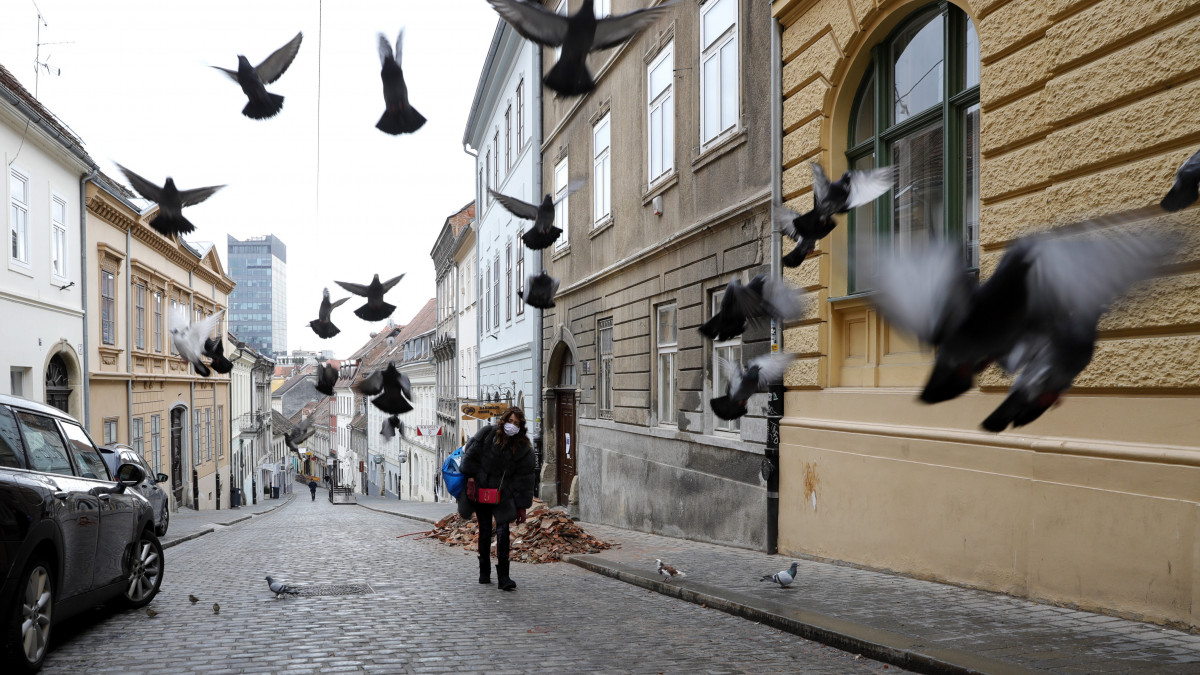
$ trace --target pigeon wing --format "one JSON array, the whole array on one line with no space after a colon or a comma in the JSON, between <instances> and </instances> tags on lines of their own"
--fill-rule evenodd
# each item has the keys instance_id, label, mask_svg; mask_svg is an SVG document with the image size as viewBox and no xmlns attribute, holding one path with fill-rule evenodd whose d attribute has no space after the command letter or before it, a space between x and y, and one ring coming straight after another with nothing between
<instances>
[{"instance_id":1,"label":"pigeon wing","mask_svg":"<svg viewBox=\"0 0 1200 675\"><path fill-rule=\"evenodd\" d=\"M772 218L778 230L795 241L801 236L795 226L795 220L801 215L780 203L773 203L772 208Z\"/></svg>"},{"instance_id":2,"label":"pigeon wing","mask_svg":"<svg viewBox=\"0 0 1200 675\"><path fill-rule=\"evenodd\" d=\"M377 370L359 382L358 388L362 393L371 396L378 394L382 391L384 382L383 377L383 370Z\"/></svg>"},{"instance_id":3,"label":"pigeon wing","mask_svg":"<svg viewBox=\"0 0 1200 675\"><path fill-rule=\"evenodd\" d=\"M822 167L816 161L809 164L812 171L814 202L814 208L818 208L827 200L829 191L829 181Z\"/></svg>"},{"instance_id":4,"label":"pigeon wing","mask_svg":"<svg viewBox=\"0 0 1200 675\"><path fill-rule=\"evenodd\" d=\"M894 325L913 334L925 344L937 345L951 326L957 325L969 310L972 294L977 283L967 272L961 260L961 253L952 246L934 246L913 250L881 260L875 288L879 289L873 300L881 313Z\"/></svg>"},{"instance_id":5,"label":"pigeon wing","mask_svg":"<svg viewBox=\"0 0 1200 675\"><path fill-rule=\"evenodd\" d=\"M507 210L516 217L528 220L535 220L538 215L538 208L537 206L497 192L490 189L487 191Z\"/></svg>"},{"instance_id":6,"label":"pigeon wing","mask_svg":"<svg viewBox=\"0 0 1200 675\"><path fill-rule=\"evenodd\" d=\"M554 201L556 205L582 188L586 181L583 179L575 179L568 184L566 192L560 197Z\"/></svg>"},{"instance_id":7,"label":"pigeon wing","mask_svg":"<svg viewBox=\"0 0 1200 675\"><path fill-rule=\"evenodd\" d=\"M240 82L237 71L217 66L210 66L224 73L236 82Z\"/></svg>"},{"instance_id":8,"label":"pigeon wing","mask_svg":"<svg viewBox=\"0 0 1200 675\"><path fill-rule=\"evenodd\" d=\"M158 203L161 199L162 191L161 187L155 185L146 179L119 164L116 164L129 181L134 190L145 199Z\"/></svg>"},{"instance_id":9,"label":"pigeon wing","mask_svg":"<svg viewBox=\"0 0 1200 675\"><path fill-rule=\"evenodd\" d=\"M365 297L369 295L369 291L367 286L348 282L334 281L337 284L345 290L354 294Z\"/></svg>"},{"instance_id":10,"label":"pigeon wing","mask_svg":"<svg viewBox=\"0 0 1200 675\"><path fill-rule=\"evenodd\" d=\"M759 366L759 372L758 384L760 388L769 383L781 380L790 365L796 358L795 354L784 352L772 352L749 360L748 366Z\"/></svg>"},{"instance_id":11,"label":"pigeon wing","mask_svg":"<svg viewBox=\"0 0 1200 675\"><path fill-rule=\"evenodd\" d=\"M488 0L498 14L520 34L527 39L546 46L561 46L565 41L568 30L568 18L551 11L538 4L523 2L516 0Z\"/></svg>"},{"instance_id":12,"label":"pigeon wing","mask_svg":"<svg viewBox=\"0 0 1200 675\"><path fill-rule=\"evenodd\" d=\"M381 61L381 65L386 63L389 59L394 59L395 57L392 47L387 37L381 32L378 35L378 51Z\"/></svg>"},{"instance_id":13,"label":"pigeon wing","mask_svg":"<svg viewBox=\"0 0 1200 675\"><path fill-rule=\"evenodd\" d=\"M798 319L806 313L809 304L800 290L791 286L781 279L768 279L764 286L762 295L768 314L774 318L783 321L792 321Z\"/></svg>"},{"instance_id":14,"label":"pigeon wing","mask_svg":"<svg viewBox=\"0 0 1200 675\"><path fill-rule=\"evenodd\" d=\"M676 0L672 0L656 7L637 10L628 13L601 19L597 22L593 42L592 51L612 48L618 46L647 28L657 20L668 13L670 7L675 4Z\"/></svg>"},{"instance_id":15,"label":"pigeon wing","mask_svg":"<svg viewBox=\"0 0 1200 675\"><path fill-rule=\"evenodd\" d=\"M382 283L382 293L385 293L389 291L394 287L404 278L405 274L403 273L398 276L388 280Z\"/></svg>"},{"instance_id":16,"label":"pigeon wing","mask_svg":"<svg viewBox=\"0 0 1200 675\"><path fill-rule=\"evenodd\" d=\"M202 342L210 337L216 330L220 321L224 314L224 310L222 310L194 323L191 327L190 332L194 335L197 342Z\"/></svg>"},{"instance_id":17,"label":"pigeon wing","mask_svg":"<svg viewBox=\"0 0 1200 675\"><path fill-rule=\"evenodd\" d=\"M847 210L869 203L885 193L894 185L895 170L892 166L868 170L856 171L851 173L849 194L847 202Z\"/></svg>"},{"instance_id":18,"label":"pigeon wing","mask_svg":"<svg viewBox=\"0 0 1200 675\"><path fill-rule=\"evenodd\" d=\"M740 363L728 360L719 356L716 359L716 365L725 376L727 385L726 391L721 393L728 393L731 391L735 391L741 386L745 373Z\"/></svg>"},{"instance_id":19,"label":"pigeon wing","mask_svg":"<svg viewBox=\"0 0 1200 675\"><path fill-rule=\"evenodd\" d=\"M404 29L401 28L396 39L394 53L394 57L398 65L402 65L402 55L403 47Z\"/></svg>"},{"instance_id":20,"label":"pigeon wing","mask_svg":"<svg viewBox=\"0 0 1200 675\"><path fill-rule=\"evenodd\" d=\"M257 66L256 71L261 81L265 84L273 83L286 71L296 56L303 36L300 31L293 39L273 53Z\"/></svg>"},{"instance_id":21,"label":"pigeon wing","mask_svg":"<svg viewBox=\"0 0 1200 675\"><path fill-rule=\"evenodd\" d=\"M179 193L181 201L181 206L185 207L201 203L226 186L222 185L217 186L213 186L182 191Z\"/></svg>"}]
</instances>

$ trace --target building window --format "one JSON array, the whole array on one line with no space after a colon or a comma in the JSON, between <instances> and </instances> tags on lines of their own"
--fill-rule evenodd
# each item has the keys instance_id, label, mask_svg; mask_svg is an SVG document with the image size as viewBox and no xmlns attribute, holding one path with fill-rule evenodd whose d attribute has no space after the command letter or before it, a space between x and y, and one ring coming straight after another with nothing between
<instances>
[{"instance_id":1,"label":"building window","mask_svg":"<svg viewBox=\"0 0 1200 675\"><path fill-rule=\"evenodd\" d=\"M103 421L103 436L105 445L112 445L118 443L118 420L115 418L110 418Z\"/></svg>"},{"instance_id":2,"label":"building window","mask_svg":"<svg viewBox=\"0 0 1200 675\"><path fill-rule=\"evenodd\" d=\"M135 452L140 457L144 457L143 428L143 419L140 417L132 419L131 432L131 446Z\"/></svg>"},{"instance_id":3,"label":"building window","mask_svg":"<svg viewBox=\"0 0 1200 675\"><path fill-rule=\"evenodd\" d=\"M702 145L707 145L727 132L736 128L739 114L738 29L738 0L710 0L702 10L701 51L701 135Z\"/></svg>"},{"instance_id":4,"label":"building window","mask_svg":"<svg viewBox=\"0 0 1200 675\"><path fill-rule=\"evenodd\" d=\"M598 18L605 17L611 14L611 0L595 0L594 7L594 15Z\"/></svg>"},{"instance_id":5,"label":"building window","mask_svg":"<svg viewBox=\"0 0 1200 675\"><path fill-rule=\"evenodd\" d=\"M505 114L505 141L506 169L511 171L513 160L512 135L512 107L511 104L507 107Z\"/></svg>"},{"instance_id":6,"label":"building window","mask_svg":"<svg viewBox=\"0 0 1200 675\"><path fill-rule=\"evenodd\" d=\"M179 304L177 300L171 300L171 320L174 321L178 314ZM178 354L173 340L169 340L170 352L173 356Z\"/></svg>"},{"instance_id":7,"label":"building window","mask_svg":"<svg viewBox=\"0 0 1200 675\"><path fill-rule=\"evenodd\" d=\"M506 268L505 289L505 317L506 321L511 321L512 317L512 298L513 294L512 277L513 270L512 263L512 244L511 242L506 245L505 268Z\"/></svg>"},{"instance_id":8,"label":"building window","mask_svg":"<svg viewBox=\"0 0 1200 675\"><path fill-rule=\"evenodd\" d=\"M135 307L135 322L134 326L135 334L135 346L139 349L145 349L145 306L146 286L138 284L134 287Z\"/></svg>"},{"instance_id":9,"label":"building window","mask_svg":"<svg viewBox=\"0 0 1200 675\"><path fill-rule=\"evenodd\" d=\"M15 367L10 369L10 394L14 396L24 396L24 369Z\"/></svg>"},{"instance_id":10,"label":"building window","mask_svg":"<svg viewBox=\"0 0 1200 675\"><path fill-rule=\"evenodd\" d=\"M153 457L153 466L156 473L161 473L161 424L160 417L158 414L151 416L151 450Z\"/></svg>"},{"instance_id":11,"label":"building window","mask_svg":"<svg viewBox=\"0 0 1200 675\"><path fill-rule=\"evenodd\" d=\"M205 424L205 430L204 439L206 451L206 459L211 461L213 454L212 412L212 408L205 408L204 412Z\"/></svg>"},{"instance_id":12,"label":"building window","mask_svg":"<svg viewBox=\"0 0 1200 675\"><path fill-rule=\"evenodd\" d=\"M485 289L486 295L484 304L485 310L484 330L490 330L491 324L491 302L492 284L491 279L492 271L490 265L489 265L486 272L486 282Z\"/></svg>"},{"instance_id":13,"label":"building window","mask_svg":"<svg viewBox=\"0 0 1200 675\"><path fill-rule=\"evenodd\" d=\"M485 195L490 206L494 198L491 195L492 184L491 180L492 170L492 159L491 150L489 149L486 154L485 161L485 168L486 170L484 175L485 183Z\"/></svg>"},{"instance_id":14,"label":"building window","mask_svg":"<svg viewBox=\"0 0 1200 675\"><path fill-rule=\"evenodd\" d=\"M115 345L115 275L111 271L101 270L101 277L102 343L109 345Z\"/></svg>"},{"instance_id":15,"label":"building window","mask_svg":"<svg viewBox=\"0 0 1200 675\"><path fill-rule=\"evenodd\" d=\"M677 318L676 305L670 304L657 307L656 312L657 368L657 407L659 424L676 424L675 398L676 382L676 357L678 350Z\"/></svg>"},{"instance_id":16,"label":"building window","mask_svg":"<svg viewBox=\"0 0 1200 675\"><path fill-rule=\"evenodd\" d=\"M499 329L500 323L500 290L499 286L500 282L500 261L498 251L494 258L493 293L493 303L494 301L493 311L494 327Z\"/></svg>"},{"instance_id":17,"label":"building window","mask_svg":"<svg viewBox=\"0 0 1200 675\"><path fill-rule=\"evenodd\" d=\"M30 261L29 254L29 177L14 169L10 169L10 259L28 266Z\"/></svg>"},{"instance_id":18,"label":"building window","mask_svg":"<svg viewBox=\"0 0 1200 675\"><path fill-rule=\"evenodd\" d=\"M979 176L979 44L974 24L960 9L950 4L917 12L872 50L872 61L859 86L852 109L847 142L847 166L858 170L890 165L896 167L896 177L890 198L882 198L852 210L848 219L849 252L848 283L850 293L868 291L873 273L869 262L883 242L902 249L935 238L962 242L964 260L969 267L978 268Z\"/></svg>"},{"instance_id":19,"label":"building window","mask_svg":"<svg viewBox=\"0 0 1200 675\"><path fill-rule=\"evenodd\" d=\"M568 158L563 158L555 167L554 172L555 202L555 225L561 229L562 233L553 246L556 250L564 248L569 244L569 234L570 230L568 219L569 214L568 205Z\"/></svg>"},{"instance_id":20,"label":"building window","mask_svg":"<svg viewBox=\"0 0 1200 675\"><path fill-rule=\"evenodd\" d=\"M67 229L66 223L67 217L67 208L66 201L54 195L51 206L52 242L52 270L55 278L66 281L68 274L68 258Z\"/></svg>"},{"instance_id":21,"label":"building window","mask_svg":"<svg viewBox=\"0 0 1200 675\"><path fill-rule=\"evenodd\" d=\"M599 320L598 327L599 352L598 385L599 409L602 417L611 417L613 406L613 318L607 318Z\"/></svg>"},{"instance_id":22,"label":"building window","mask_svg":"<svg viewBox=\"0 0 1200 675\"><path fill-rule=\"evenodd\" d=\"M611 217L611 170L610 147L610 114L606 114L594 127L593 132L594 163L593 168L593 191L594 225L598 225Z\"/></svg>"},{"instance_id":23,"label":"building window","mask_svg":"<svg viewBox=\"0 0 1200 675\"><path fill-rule=\"evenodd\" d=\"M572 387L576 385L576 372L574 358L571 352L568 349L563 355L558 386L563 387Z\"/></svg>"},{"instance_id":24,"label":"building window","mask_svg":"<svg viewBox=\"0 0 1200 675\"><path fill-rule=\"evenodd\" d=\"M193 446L193 460L194 464L199 464L202 460L203 447L201 444L201 415L200 411L196 410L193 416L193 436L192 440Z\"/></svg>"},{"instance_id":25,"label":"building window","mask_svg":"<svg viewBox=\"0 0 1200 675\"><path fill-rule=\"evenodd\" d=\"M672 171L674 162L673 51L673 43L669 43L651 63L648 69L648 135L649 182L653 184Z\"/></svg>"},{"instance_id":26,"label":"building window","mask_svg":"<svg viewBox=\"0 0 1200 675\"><path fill-rule=\"evenodd\" d=\"M524 246L518 245L517 250L515 281L518 297L523 297L525 277L524 272ZM523 314L525 302L520 301L516 301L516 314L519 316ZM517 241L521 241L523 230L517 232Z\"/></svg>"},{"instance_id":27,"label":"building window","mask_svg":"<svg viewBox=\"0 0 1200 675\"><path fill-rule=\"evenodd\" d=\"M161 292L154 292L153 297L154 325L154 350L159 353L162 353L163 326L163 300Z\"/></svg>"},{"instance_id":28,"label":"building window","mask_svg":"<svg viewBox=\"0 0 1200 675\"><path fill-rule=\"evenodd\" d=\"M499 131L498 130L494 133L493 142L493 146L496 150L496 158L493 167L493 183L498 191L500 188L500 176L499 172L500 160Z\"/></svg>"},{"instance_id":29,"label":"building window","mask_svg":"<svg viewBox=\"0 0 1200 675\"><path fill-rule=\"evenodd\" d=\"M516 116L517 138L517 151L519 152L523 149L525 142L524 132L525 128L524 115L524 84L523 79L518 82L516 89L516 101L517 111Z\"/></svg>"},{"instance_id":30,"label":"building window","mask_svg":"<svg viewBox=\"0 0 1200 675\"><path fill-rule=\"evenodd\" d=\"M733 363L740 363L742 346L740 337L729 340L713 342L712 377L712 394L714 398L725 394L728 383L724 370L720 365L720 359ZM714 415L714 428L723 431L736 432L740 431L740 419L730 420L724 420ZM725 291L723 289L713 294L710 306L711 312L710 317L718 312Z\"/></svg>"},{"instance_id":31,"label":"building window","mask_svg":"<svg viewBox=\"0 0 1200 675\"><path fill-rule=\"evenodd\" d=\"M224 457L223 446L223 406L217 406L216 413L216 445L218 457Z\"/></svg>"}]
</instances>

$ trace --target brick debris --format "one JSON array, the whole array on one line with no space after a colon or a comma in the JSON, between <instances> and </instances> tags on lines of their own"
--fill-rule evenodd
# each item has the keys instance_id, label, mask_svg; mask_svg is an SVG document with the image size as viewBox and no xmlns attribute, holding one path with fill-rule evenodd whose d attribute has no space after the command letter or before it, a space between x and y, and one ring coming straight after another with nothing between
<instances>
[{"instance_id":1,"label":"brick debris","mask_svg":"<svg viewBox=\"0 0 1200 675\"><path fill-rule=\"evenodd\" d=\"M589 534L581 527L563 510L549 508L542 500L535 499L527 514L527 522L511 524L511 542L510 559L517 562L539 563L558 562L564 554L583 553L594 553L611 548L612 544L603 541ZM464 519L454 512L435 523L434 529L422 533L421 539L434 539L451 546L461 546L468 551L477 551L478 525L474 519ZM492 544L492 556L495 557L495 540Z\"/></svg>"}]
</instances>

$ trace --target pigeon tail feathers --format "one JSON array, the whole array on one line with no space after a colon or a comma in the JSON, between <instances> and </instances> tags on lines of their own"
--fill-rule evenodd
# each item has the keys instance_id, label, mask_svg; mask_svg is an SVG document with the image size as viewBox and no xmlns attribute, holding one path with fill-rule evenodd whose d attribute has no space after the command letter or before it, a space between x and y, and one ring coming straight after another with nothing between
<instances>
[{"instance_id":1,"label":"pigeon tail feathers","mask_svg":"<svg viewBox=\"0 0 1200 675\"><path fill-rule=\"evenodd\" d=\"M544 78L543 83L549 88L565 97L580 96L594 90L594 82L584 62L576 62L560 59Z\"/></svg>"},{"instance_id":2,"label":"pigeon tail feathers","mask_svg":"<svg viewBox=\"0 0 1200 675\"><path fill-rule=\"evenodd\" d=\"M242 111L243 115L249 118L259 120L272 118L280 112L283 106L284 96L268 93L266 100L257 101L253 100L249 101Z\"/></svg>"},{"instance_id":3,"label":"pigeon tail feathers","mask_svg":"<svg viewBox=\"0 0 1200 675\"><path fill-rule=\"evenodd\" d=\"M814 250L815 246L815 240L809 239L801 239L792 250L781 258L781 262L785 267L792 268L799 267L805 260L810 252Z\"/></svg>"},{"instance_id":4,"label":"pigeon tail feathers","mask_svg":"<svg viewBox=\"0 0 1200 675\"><path fill-rule=\"evenodd\" d=\"M727 395L711 399L710 404L711 408L716 415L724 420L732 420L737 419L747 414L748 410L745 405L738 404Z\"/></svg>"},{"instance_id":5,"label":"pigeon tail feathers","mask_svg":"<svg viewBox=\"0 0 1200 675\"><path fill-rule=\"evenodd\" d=\"M170 215L164 212L161 208L157 216L149 222L151 227L165 236L170 237L173 235L182 235L189 234L197 229L195 226L183 216L178 214Z\"/></svg>"},{"instance_id":6,"label":"pigeon tail feathers","mask_svg":"<svg viewBox=\"0 0 1200 675\"><path fill-rule=\"evenodd\" d=\"M396 135L415 132L425 124L426 118L409 105L395 111L385 111L377 123L376 128L391 135Z\"/></svg>"},{"instance_id":7,"label":"pigeon tail feathers","mask_svg":"<svg viewBox=\"0 0 1200 675\"><path fill-rule=\"evenodd\" d=\"M363 305L354 311L355 315L365 321L380 321L389 317L396 309L394 305L384 302L378 308L373 308L368 305Z\"/></svg>"}]
</instances>

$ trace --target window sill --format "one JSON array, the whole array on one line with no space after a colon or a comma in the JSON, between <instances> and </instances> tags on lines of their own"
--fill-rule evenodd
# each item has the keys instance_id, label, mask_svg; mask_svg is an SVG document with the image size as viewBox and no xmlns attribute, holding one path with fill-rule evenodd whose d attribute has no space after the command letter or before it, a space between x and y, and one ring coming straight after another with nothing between
<instances>
[{"instance_id":1,"label":"window sill","mask_svg":"<svg viewBox=\"0 0 1200 675\"><path fill-rule=\"evenodd\" d=\"M609 419L577 418L577 423L581 426L627 432L660 439L694 443L707 446L721 448L753 455L764 455L764 445L757 443L748 443L732 433L721 432L705 434L678 430L677 426L662 423L643 426L615 422Z\"/></svg>"},{"instance_id":2,"label":"window sill","mask_svg":"<svg viewBox=\"0 0 1200 675\"><path fill-rule=\"evenodd\" d=\"M679 173L673 172L664 177L659 178L656 183L651 184L647 192L643 194L642 199L643 206L647 205L656 197L664 193L669 189L677 184L679 180Z\"/></svg>"},{"instance_id":3,"label":"window sill","mask_svg":"<svg viewBox=\"0 0 1200 675\"><path fill-rule=\"evenodd\" d=\"M9 270L31 278L35 277L31 264L21 262L20 260L10 257L8 266Z\"/></svg>"},{"instance_id":4,"label":"window sill","mask_svg":"<svg viewBox=\"0 0 1200 675\"><path fill-rule=\"evenodd\" d=\"M568 244L560 248L556 248L553 252L551 256L551 261L553 262L558 260L567 255L571 253L570 244Z\"/></svg>"},{"instance_id":5,"label":"window sill","mask_svg":"<svg viewBox=\"0 0 1200 675\"><path fill-rule=\"evenodd\" d=\"M748 139L748 135L744 129L718 139L705 149L692 161L691 165L694 172L699 170L746 143Z\"/></svg>"},{"instance_id":6,"label":"window sill","mask_svg":"<svg viewBox=\"0 0 1200 675\"><path fill-rule=\"evenodd\" d=\"M599 224L595 225L589 234L589 238L593 238L605 231L609 229L613 226L614 220L610 214L603 219Z\"/></svg>"}]
</instances>

